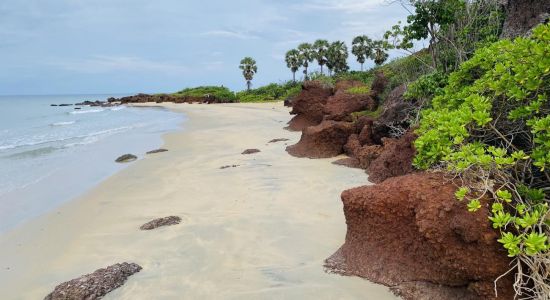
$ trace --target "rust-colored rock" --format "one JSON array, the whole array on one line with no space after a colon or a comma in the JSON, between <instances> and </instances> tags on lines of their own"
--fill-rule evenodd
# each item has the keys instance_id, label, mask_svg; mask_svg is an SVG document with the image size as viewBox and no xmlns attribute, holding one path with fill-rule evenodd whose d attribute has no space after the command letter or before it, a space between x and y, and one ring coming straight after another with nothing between
<instances>
[{"instance_id":1,"label":"rust-colored rock","mask_svg":"<svg viewBox=\"0 0 550 300\"><path fill-rule=\"evenodd\" d=\"M383 148L378 150L377 157L369 162L367 172L369 175L369 181L376 183L381 182L390 177L405 175L413 171L412 161L416 153L413 143L417 136L413 133L409 132L398 139L390 138L383 138Z\"/></svg>"},{"instance_id":2,"label":"rust-colored rock","mask_svg":"<svg viewBox=\"0 0 550 300\"><path fill-rule=\"evenodd\" d=\"M355 158L351 157L347 157L347 158L338 159L338 160L332 162L332 164L337 165L343 166L351 168L357 168L361 169L361 167L358 160Z\"/></svg>"},{"instance_id":3,"label":"rust-colored rock","mask_svg":"<svg viewBox=\"0 0 550 300\"><path fill-rule=\"evenodd\" d=\"M54 291L45 297L45 300L91 300L100 299L108 293L123 285L128 277L140 271L142 267L134 263L128 263L115 264L103 269L99 269L94 272L61 284L55 287Z\"/></svg>"},{"instance_id":4,"label":"rust-colored rock","mask_svg":"<svg viewBox=\"0 0 550 300\"><path fill-rule=\"evenodd\" d=\"M388 85L388 80L382 71L379 71L375 73L375 77L371 86L371 94L373 98L379 99L379 96L384 93L385 90Z\"/></svg>"},{"instance_id":5,"label":"rust-colored rock","mask_svg":"<svg viewBox=\"0 0 550 300\"><path fill-rule=\"evenodd\" d=\"M288 122L288 126L284 129L291 131L302 131L306 128L310 126L314 126L319 124L317 120L314 120L310 119L305 115L296 115Z\"/></svg>"},{"instance_id":6,"label":"rust-colored rock","mask_svg":"<svg viewBox=\"0 0 550 300\"><path fill-rule=\"evenodd\" d=\"M367 110L376 110L376 104L369 94L360 95L350 94L344 91L337 91L334 96L329 97L325 106L324 105L325 120L335 120L339 121L343 120L347 121L351 121L350 113L357 112Z\"/></svg>"},{"instance_id":7,"label":"rust-colored rock","mask_svg":"<svg viewBox=\"0 0 550 300\"><path fill-rule=\"evenodd\" d=\"M344 245L331 257L326 262L326 267L331 271L343 274L358 276L393 287L409 299L494 299L491 289L494 280L508 270L510 261L501 245L497 242L498 236L487 218L488 213L487 200L483 201L483 207L476 213L469 213L464 204L455 199L456 185L438 173L416 173L389 179L380 184L360 187L344 191L342 197L347 226L347 232ZM414 289L423 288L422 283L432 283L430 287L438 290L447 289L444 298L431 297L426 293L415 293ZM499 299L512 299L511 281L506 279L499 282ZM423 295L418 298L413 295Z\"/></svg>"},{"instance_id":8,"label":"rust-colored rock","mask_svg":"<svg viewBox=\"0 0 550 300\"><path fill-rule=\"evenodd\" d=\"M286 148L287 152L292 155L297 157L324 158L333 157L343 153L343 147L346 143L350 134L353 132L353 124L348 122L324 121L322 123L316 126L312 126L305 129L302 134L300 141L296 144Z\"/></svg>"},{"instance_id":9,"label":"rust-colored rock","mask_svg":"<svg viewBox=\"0 0 550 300\"><path fill-rule=\"evenodd\" d=\"M361 87L366 86L363 82L356 80L340 80L335 83L334 91L335 89L336 93L338 91L345 91L351 88L356 87Z\"/></svg>"},{"instance_id":10,"label":"rust-colored rock","mask_svg":"<svg viewBox=\"0 0 550 300\"><path fill-rule=\"evenodd\" d=\"M181 221L181 218L177 216L167 216L169 217L158 218L148 222L144 224L139 228L142 230L151 230L164 226L178 225Z\"/></svg>"},{"instance_id":11,"label":"rust-colored rock","mask_svg":"<svg viewBox=\"0 0 550 300\"><path fill-rule=\"evenodd\" d=\"M323 84L322 82L316 81L308 81L303 84L301 92L295 96L292 102L292 109L291 114L302 116L303 119L311 122L315 125L319 124L323 119L323 114L324 106L329 98L333 93L332 88Z\"/></svg>"}]
</instances>

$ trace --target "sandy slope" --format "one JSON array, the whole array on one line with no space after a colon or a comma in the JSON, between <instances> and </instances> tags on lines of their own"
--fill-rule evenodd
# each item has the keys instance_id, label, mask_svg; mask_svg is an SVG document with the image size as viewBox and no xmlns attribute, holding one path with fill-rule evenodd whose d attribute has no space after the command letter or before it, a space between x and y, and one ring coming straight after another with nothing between
<instances>
[{"instance_id":1,"label":"sandy slope","mask_svg":"<svg viewBox=\"0 0 550 300\"><path fill-rule=\"evenodd\" d=\"M41 299L59 283L117 262L130 261L141 265L144 269L134 276L122 287L109 294L106 299L215 299L223 298L287 299L395 299L386 288L357 278L325 274L321 265L343 242L345 234L345 221L339 196L343 189L367 183L367 177L363 171L332 165L330 160L314 160L293 158L285 153L285 142L267 144L270 139L285 137L294 142L299 139L299 134L281 130L290 117L286 108L278 104L166 105L176 110L184 111L189 117L182 131L165 136L167 152L148 156L107 180L79 199L0 237L0 293L2 299ZM169 215L182 216L182 224L146 232L138 230L139 226L151 219ZM259 148L262 152L251 155L240 155L245 148ZM220 170L220 166L234 164L241 166Z\"/></svg>"}]
</instances>

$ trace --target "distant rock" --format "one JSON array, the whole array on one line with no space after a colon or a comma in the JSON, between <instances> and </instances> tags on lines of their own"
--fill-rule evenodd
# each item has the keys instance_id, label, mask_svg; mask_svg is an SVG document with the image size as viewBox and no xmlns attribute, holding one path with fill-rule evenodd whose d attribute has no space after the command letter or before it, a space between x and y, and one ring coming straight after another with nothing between
<instances>
[{"instance_id":1,"label":"distant rock","mask_svg":"<svg viewBox=\"0 0 550 300\"><path fill-rule=\"evenodd\" d=\"M241 165L226 165L221 167L220 168L220 169L224 169L231 168L239 167Z\"/></svg>"},{"instance_id":2,"label":"distant rock","mask_svg":"<svg viewBox=\"0 0 550 300\"><path fill-rule=\"evenodd\" d=\"M78 300L82 299L91 300L100 299L108 293L123 285L130 276L140 271L142 267L134 263L129 263L125 262L123 263L115 264L103 269L99 269L94 272L63 283L55 287L54 291L45 297L45 300Z\"/></svg>"},{"instance_id":3,"label":"distant rock","mask_svg":"<svg viewBox=\"0 0 550 300\"><path fill-rule=\"evenodd\" d=\"M50 104L50 106L59 106L56 104Z\"/></svg>"},{"instance_id":4,"label":"distant rock","mask_svg":"<svg viewBox=\"0 0 550 300\"><path fill-rule=\"evenodd\" d=\"M142 225L140 228L142 230L152 230L158 228L158 227L175 225L179 224L181 222L181 218L177 216L169 216L167 217L155 219Z\"/></svg>"},{"instance_id":5,"label":"distant rock","mask_svg":"<svg viewBox=\"0 0 550 300\"><path fill-rule=\"evenodd\" d=\"M119 157L115 160L115 162L120 163L125 163L135 161L137 158L138 157L132 154L126 154Z\"/></svg>"},{"instance_id":6,"label":"distant rock","mask_svg":"<svg viewBox=\"0 0 550 300\"><path fill-rule=\"evenodd\" d=\"M166 152L169 150L161 148L159 149L158 149L146 152L146 154L154 154L159 153Z\"/></svg>"},{"instance_id":7,"label":"distant rock","mask_svg":"<svg viewBox=\"0 0 550 300\"><path fill-rule=\"evenodd\" d=\"M258 149L246 149L246 150L241 153L241 154L245 155L252 154L260 152L262 152Z\"/></svg>"},{"instance_id":8,"label":"distant rock","mask_svg":"<svg viewBox=\"0 0 550 300\"><path fill-rule=\"evenodd\" d=\"M71 106L74 104L59 104L58 106L64 107L65 106Z\"/></svg>"},{"instance_id":9,"label":"distant rock","mask_svg":"<svg viewBox=\"0 0 550 300\"><path fill-rule=\"evenodd\" d=\"M81 110L81 108L80 107L76 107L73 109L77 110Z\"/></svg>"},{"instance_id":10,"label":"distant rock","mask_svg":"<svg viewBox=\"0 0 550 300\"><path fill-rule=\"evenodd\" d=\"M273 143L285 141L289 141L289 139L285 138L276 138L278 139L273 139L268 142L269 143Z\"/></svg>"}]
</instances>

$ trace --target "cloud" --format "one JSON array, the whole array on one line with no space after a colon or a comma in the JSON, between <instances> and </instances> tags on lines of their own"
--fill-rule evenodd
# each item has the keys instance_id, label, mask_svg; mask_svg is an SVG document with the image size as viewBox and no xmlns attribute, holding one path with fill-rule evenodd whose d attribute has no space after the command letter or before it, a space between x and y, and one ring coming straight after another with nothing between
<instances>
[{"instance_id":1,"label":"cloud","mask_svg":"<svg viewBox=\"0 0 550 300\"><path fill-rule=\"evenodd\" d=\"M237 31L225 30L211 30L213 31L208 31L201 34L201 35L211 37L219 37L230 38L246 40L251 39L258 39L259 37L248 32Z\"/></svg>"},{"instance_id":2,"label":"cloud","mask_svg":"<svg viewBox=\"0 0 550 300\"><path fill-rule=\"evenodd\" d=\"M328 11L332 11L348 13L355 14L369 12L374 10L387 2L383 0L310 0L303 3L297 4L290 6L294 9L302 11L315 10Z\"/></svg>"},{"instance_id":3,"label":"cloud","mask_svg":"<svg viewBox=\"0 0 550 300\"><path fill-rule=\"evenodd\" d=\"M50 65L54 65L69 71L91 74L105 73L121 71L148 72L154 72L174 74L180 74L188 72L189 68L183 65L175 63L154 61L132 56L98 56L100 55L89 58L76 60L67 60L50 62Z\"/></svg>"}]
</instances>

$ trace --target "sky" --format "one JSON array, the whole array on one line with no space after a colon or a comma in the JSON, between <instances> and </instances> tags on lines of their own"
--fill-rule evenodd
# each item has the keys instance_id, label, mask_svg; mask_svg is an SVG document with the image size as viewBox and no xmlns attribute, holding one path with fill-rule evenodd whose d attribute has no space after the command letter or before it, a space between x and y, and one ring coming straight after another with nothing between
<instances>
[{"instance_id":1,"label":"sky","mask_svg":"<svg viewBox=\"0 0 550 300\"><path fill-rule=\"evenodd\" d=\"M257 61L258 71L253 81L253 87L289 80L292 76L284 61L284 53L303 42L312 42L319 38L345 41L349 47L354 36L364 34L374 38L381 38L384 32L400 20L404 21L409 13L398 4L391 4L384 0L202 0L1 0L0 4L0 95L93 94L174 92L186 87L202 85L223 85L235 90L245 89L246 85L238 66L242 57L251 56ZM359 65L350 54L349 64L352 69L359 69Z\"/></svg>"}]
</instances>

